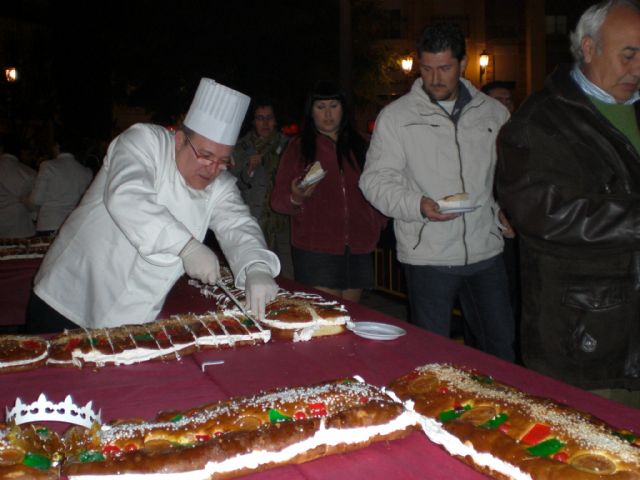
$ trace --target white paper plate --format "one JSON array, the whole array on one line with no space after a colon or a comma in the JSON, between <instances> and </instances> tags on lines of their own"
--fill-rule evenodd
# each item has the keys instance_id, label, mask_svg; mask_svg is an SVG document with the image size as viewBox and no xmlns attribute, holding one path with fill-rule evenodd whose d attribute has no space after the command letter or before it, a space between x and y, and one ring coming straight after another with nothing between
<instances>
[{"instance_id":1,"label":"white paper plate","mask_svg":"<svg viewBox=\"0 0 640 480\"><path fill-rule=\"evenodd\" d=\"M400 337L406 334L405 330L394 325L376 322L355 322L348 328L357 335L367 339L382 340L392 340Z\"/></svg>"},{"instance_id":2,"label":"white paper plate","mask_svg":"<svg viewBox=\"0 0 640 480\"><path fill-rule=\"evenodd\" d=\"M480 205L476 205L472 206L468 206L448 207L450 208L445 207L441 207L439 211L439 212L443 214L448 213L466 213L471 212L481 207Z\"/></svg>"}]
</instances>

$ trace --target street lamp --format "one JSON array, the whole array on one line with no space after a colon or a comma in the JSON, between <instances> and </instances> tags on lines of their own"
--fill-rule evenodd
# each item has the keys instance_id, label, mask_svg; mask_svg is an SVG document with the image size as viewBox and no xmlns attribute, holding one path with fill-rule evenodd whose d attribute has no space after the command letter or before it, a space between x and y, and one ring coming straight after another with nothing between
<instances>
[{"instance_id":1,"label":"street lamp","mask_svg":"<svg viewBox=\"0 0 640 480\"><path fill-rule=\"evenodd\" d=\"M480 84L482 84L483 78L486 71L486 69L489 64L489 54L486 50L486 49L481 52L481 53L479 57L480 73Z\"/></svg>"},{"instance_id":2,"label":"street lamp","mask_svg":"<svg viewBox=\"0 0 640 480\"><path fill-rule=\"evenodd\" d=\"M16 67L6 67L4 71L5 75L5 78L7 82L12 83L16 82L18 79L18 72Z\"/></svg>"}]
</instances>

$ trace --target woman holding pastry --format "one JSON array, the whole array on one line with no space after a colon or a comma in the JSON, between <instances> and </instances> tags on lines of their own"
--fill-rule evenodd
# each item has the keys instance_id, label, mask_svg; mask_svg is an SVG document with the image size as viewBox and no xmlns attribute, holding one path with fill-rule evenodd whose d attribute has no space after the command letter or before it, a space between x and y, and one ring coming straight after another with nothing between
<instances>
[{"instance_id":1,"label":"woman holding pastry","mask_svg":"<svg viewBox=\"0 0 640 480\"><path fill-rule=\"evenodd\" d=\"M373 287L373 264L372 253L377 243L381 229L385 225L386 219L366 201L358 187L358 183L365 157L367 144L350 126L345 95L333 83L319 82L307 99L301 135L291 140L281 159L270 201L274 210L291 216L291 238L295 280L331 294L353 301L359 301L363 289Z\"/></svg>"}]
</instances>

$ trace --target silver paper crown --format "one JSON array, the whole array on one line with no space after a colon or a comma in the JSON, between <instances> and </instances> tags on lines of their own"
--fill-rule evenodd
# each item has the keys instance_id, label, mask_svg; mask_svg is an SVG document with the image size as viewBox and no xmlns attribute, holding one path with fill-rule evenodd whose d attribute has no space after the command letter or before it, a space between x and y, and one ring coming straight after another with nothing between
<instances>
[{"instance_id":1,"label":"silver paper crown","mask_svg":"<svg viewBox=\"0 0 640 480\"><path fill-rule=\"evenodd\" d=\"M50 421L67 423L79 425L88 428L95 422L101 423L101 409L96 413L92 407L92 401L89 401L85 406L81 407L77 406L70 395L67 395L63 402L55 403L49 401L44 393L41 393L37 400L30 404L23 403L21 399L17 397L14 407L10 410L7 406L5 417L7 422L12 421L17 425L39 421Z\"/></svg>"}]
</instances>

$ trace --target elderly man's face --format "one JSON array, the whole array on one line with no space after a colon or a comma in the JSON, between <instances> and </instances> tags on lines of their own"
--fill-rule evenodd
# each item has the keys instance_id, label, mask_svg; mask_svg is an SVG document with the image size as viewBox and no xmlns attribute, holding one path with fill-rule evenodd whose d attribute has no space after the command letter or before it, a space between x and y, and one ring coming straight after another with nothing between
<instances>
[{"instance_id":1,"label":"elderly man's face","mask_svg":"<svg viewBox=\"0 0 640 480\"><path fill-rule=\"evenodd\" d=\"M582 45L585 61L582 68L586 77L592 82L614 97L618 103L622 103L629 99L640 87L640 13L628 7L618 7L611 11L605 20L601 28L599 41L590 37L583 38Z\"/></svg>"},{"instance_id":2,"label":"elderly man's face","mask_svg":"<svg viewBox=\"0 0 640 480\"><path fill-rule=\"evenodd\" d=\"M222 171L232 164L232 158L233 146L220 144L196 133L192 133L189 137L180 129L176 134L175 145L175 157L178 170L189 186L198 190L202 190L212 183Z\"/></svg>"}]
</instances>

